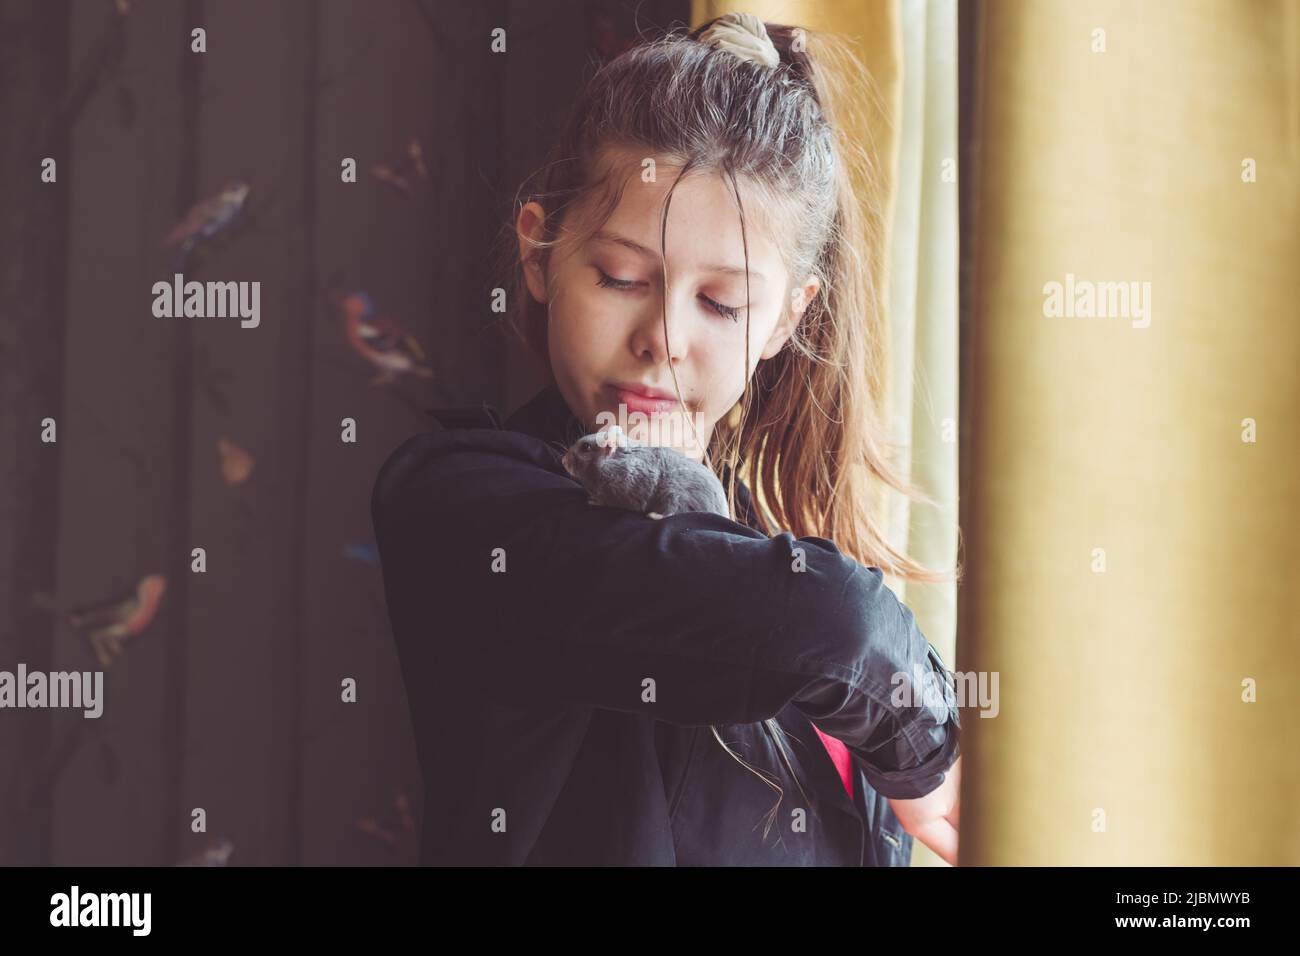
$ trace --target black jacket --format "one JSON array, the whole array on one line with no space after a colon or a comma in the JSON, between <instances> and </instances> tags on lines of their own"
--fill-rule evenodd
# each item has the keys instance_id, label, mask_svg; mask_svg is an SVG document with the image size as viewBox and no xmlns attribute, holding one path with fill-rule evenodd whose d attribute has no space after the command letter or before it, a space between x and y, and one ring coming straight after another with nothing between
<instances>
[{"instance_id":1,"label":"black jacket","mask_svg":"<svg viewBox=\"0 0 1300 956\"><path fill-rule=\"evenodd\" d=\"M389 607L425 783L421 863L446 865L908 865L912 843L883 796L918 797L936 788L959 753L959 711L948 703L896 708L890 701L892 673L934 669L949 679L940 657L875 569L861 566L824 538L765 534L712 513L677 514L657 521L627 510L593 505L559 462L560 452L583 429L555 387L550 385L497 429L486 415L478 427L446 429L410 437L383 464L370 501ZM851 801L810 720L848 746L854 758L855 795ZM763 829L779 794L723 750L707 725L712 724L742 758L784 790L769 833ZM774 717L785 732L805 797L780 759L764 719ZM754 524L750 492L737 483L744 516ZM794 548L803 548L806 571L794 572Z\"/></svg>"}]
</instances>

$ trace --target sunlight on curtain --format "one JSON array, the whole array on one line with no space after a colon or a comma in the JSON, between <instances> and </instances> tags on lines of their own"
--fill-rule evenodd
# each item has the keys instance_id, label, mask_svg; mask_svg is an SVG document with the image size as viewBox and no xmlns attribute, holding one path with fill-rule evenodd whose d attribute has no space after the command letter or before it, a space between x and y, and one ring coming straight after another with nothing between
<instances>
[{"instance_id":1,"label":"sunlight on curtain","mask_svg":"<svg viewBox=\"0 0 1300 956\"><path fill-rule=\"evenodd\" d=\"M899 19L902 37L901 102L896 141L898 159L889 255L890 404L902 471L939 505L914 505L901 495L890 496L889 540L930 568L952 568L957 556L958 439L958 253L959 211L956 161L958 153L957 22L956 0L901 0ZM956 669L956 583L922 584L890 580L891 586L912 610L921 629L952 669ZM913 857L914 865L947 865L918 842Z\"/></svg>"}]
</instances>

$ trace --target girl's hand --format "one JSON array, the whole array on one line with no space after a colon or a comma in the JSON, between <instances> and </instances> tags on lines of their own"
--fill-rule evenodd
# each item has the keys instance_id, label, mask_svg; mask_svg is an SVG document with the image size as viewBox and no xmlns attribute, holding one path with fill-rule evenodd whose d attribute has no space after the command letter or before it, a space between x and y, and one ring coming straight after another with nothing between
<instances>
[{"instance_id":1,"label":"girl's hand","mask_svg":"<svg viewBox=\"0 0 1300 956\"><path fill-rule=\"evenodd\" d=\"M951 865L956 865L958 849L959 805L961 756L946 773L944 782L932 792L916 799L889 799L889 803L906 832L924 844Z\"/></svg>"}]
</instances>

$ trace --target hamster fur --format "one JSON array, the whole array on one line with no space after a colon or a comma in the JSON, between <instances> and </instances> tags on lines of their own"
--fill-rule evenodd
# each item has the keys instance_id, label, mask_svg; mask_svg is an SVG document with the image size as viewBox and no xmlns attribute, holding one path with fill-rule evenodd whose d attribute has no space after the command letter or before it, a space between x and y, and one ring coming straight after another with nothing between
<instances>
[{"instance_id":1,"label":"hamster fur","mask_svg":"<svg viewBox=\"0 0 1300 956\"><path fill-rule=\"evenodd\" d=\"M726 496L720 480L708 467L673 448L631 442L618 425L611 425L601 431L581 437L563 454L562 462L567 472L587 490L591 504L626 508L656 519L683 512L712 512L730 518Z\"/></svg>"}]
</instances>

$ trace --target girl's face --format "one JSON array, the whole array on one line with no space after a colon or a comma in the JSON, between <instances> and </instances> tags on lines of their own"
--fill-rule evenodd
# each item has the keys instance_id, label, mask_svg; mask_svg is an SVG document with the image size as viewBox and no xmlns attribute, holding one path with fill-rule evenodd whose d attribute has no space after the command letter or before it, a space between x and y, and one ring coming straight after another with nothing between
<instances>
[{"instance_id":1,"label":"girl's face","mask_svg":"<svg viewBox=\"0 0 1300 956\"><path fill-rule=\"evenodd\" d=\"M749 218L747 226L750 308L750 366L745 368L745 257L738 212L728 181L713 173L683 177L673 194L666 229L668 287L666 304L659 232L664 200L678 170L659 165L654 182L642 182L639 159L623 153L637 171L629 176L618 207L596 236L582 245L562 236L544 274L528 240L540 236L544 209L534 201L523 206L516 227L530 293L548 308L549 359L558 387L571 409L595 432L599 413L606 412L635 439L674 447L700 461L716 423L729 413L759 362L777 354L819 286L814 276L793 288L775 245ZM664 393L669 401L656 402L631 392ZM676 400L673 370L686 406ZM628 418L637 411L647 418Z\"/></svg>"}]
</instances>

